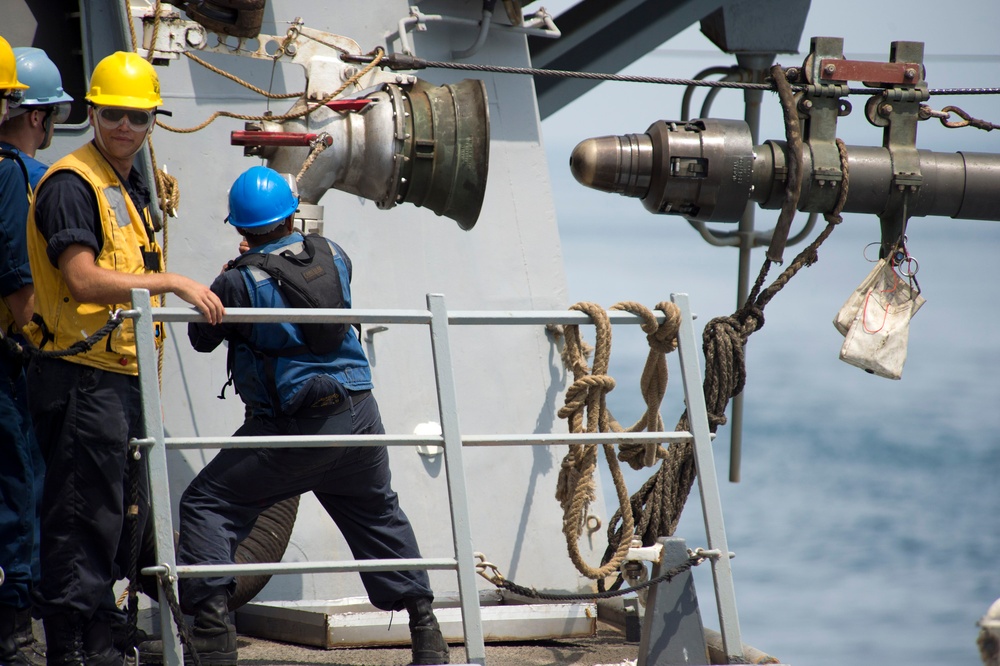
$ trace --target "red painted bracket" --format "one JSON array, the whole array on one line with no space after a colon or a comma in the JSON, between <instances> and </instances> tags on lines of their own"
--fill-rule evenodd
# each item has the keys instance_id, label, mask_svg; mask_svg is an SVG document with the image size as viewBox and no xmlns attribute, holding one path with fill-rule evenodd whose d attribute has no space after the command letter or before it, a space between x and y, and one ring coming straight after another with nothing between
<instances>
[{"instance_id":1,"label":"red painted bracket","mask_svg":"<svg viewBox=\"0 0 1000 666\"><path fill-rule=\"evenodd\" d=\"M920 63L872 62L838 59L822 59L820 65L820 75L822 80L842 82L853 81L859 81L872 86L880 84L897 85L914 85L920 83L923 77L923 67Z\"/></svg>"}]
</instances>

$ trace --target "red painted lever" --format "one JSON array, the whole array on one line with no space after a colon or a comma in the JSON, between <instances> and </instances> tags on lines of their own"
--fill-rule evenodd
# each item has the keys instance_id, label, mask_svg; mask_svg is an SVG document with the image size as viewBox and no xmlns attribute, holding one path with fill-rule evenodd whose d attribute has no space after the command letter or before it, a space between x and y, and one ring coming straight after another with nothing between
<instances>
[{"instance_id":1,"label":"red painted lever","mask_svg":"<svg viewBox=\"0 0 1000 666\"><path fill-rule=\"evenodd\" d=\"M312 133L249 131L232 131L231 136L231 145L246 146L311 146L321 134ZM331 145L333 139L327 135L324 140L327 146Z\"/></svg>"}]
</instances>

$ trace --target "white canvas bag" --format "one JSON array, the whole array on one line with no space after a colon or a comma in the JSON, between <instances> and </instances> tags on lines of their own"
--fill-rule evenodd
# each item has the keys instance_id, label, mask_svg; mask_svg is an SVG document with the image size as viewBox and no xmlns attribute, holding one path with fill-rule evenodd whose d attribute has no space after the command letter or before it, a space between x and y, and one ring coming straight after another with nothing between
<instances>
[{"instance_id":1,"label":"white canvas bag","mask_svg":"<svg viewBox=\"0 0 1000 666\"><path fill-rule=\"evenodd\" d=\"M835 326L846 336L840 354L840 359L874 374L891 379L900 379L907 352L909 321L926 300L910 286L909 281L900 277L888 261L882 259L843 306L834 321Z\"/></svg>"},{"instance_id":2,"label":"white canvas bag","mask_svg":"<svg viewBox=\"0 0 1000 666\"><path fill-rule=\"evenodd\" d=\"M888 263L885 259L880 259L869 274L847 300L842 307L833 321L834 325L841 334L846 336L850 327L854 320L870 289L876 282ZM915 301L911 316L915 315L926 300L918 296Z\"/></svg>"}]
</instances>

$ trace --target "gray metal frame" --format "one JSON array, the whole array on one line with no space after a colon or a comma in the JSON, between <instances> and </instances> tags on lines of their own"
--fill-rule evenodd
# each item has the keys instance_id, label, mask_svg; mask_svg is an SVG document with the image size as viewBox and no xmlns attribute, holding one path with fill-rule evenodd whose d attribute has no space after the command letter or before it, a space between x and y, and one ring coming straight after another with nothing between
<instances>
[{"instance_id":1,"label":"gray metal frame","mask_svg":"<svg viewBox=\"0 0 1000 666\"><path fill-rule=\"evenodd\" d=\"M504 436L463 435L460 427L449 337L449 325L530 325L591 323L587 314L573 311L489 311L447 312L442 294L427 294L427 310L323 310L234 308L227 310L226 319L233 322L286 321L300 323L338 322L423 324L430 327L442 435L394 435L220 438L216 437L165 438L160 405L158 359L153 337L153 322L189 322L203 319L200 314L188 308L150 308L148 290L132 290L134 309L123 314L134 319L146 437L132 443L143 448L149 459L152 512L159 566L142 569L146 575L168 570L175 595L177 578L214 575L304 573L363 571L452 569L457 572L468 663L485 665L485 649L476 580L467 489L462 457L463 446L549 445L573 443L636 442L653 441L675 443L692 441L709 549L722 554L711 559L724 649L730 657L743 657L725 532L702 385L691 311L686 294L671 295L681 312L679 347L682 376L692 432L548 434ZM166 450L200 448L415 445L434 444L443 445L455 552L455 558L437 558L226 565L176 566ZM165 665L180 666L183 662L179 636L168 612L161 613ZM609 312L611 323L638 324L642 321L629 312ZM167 608L166 597L160 589L160 608Z\"/></svg>"}]
</instances>

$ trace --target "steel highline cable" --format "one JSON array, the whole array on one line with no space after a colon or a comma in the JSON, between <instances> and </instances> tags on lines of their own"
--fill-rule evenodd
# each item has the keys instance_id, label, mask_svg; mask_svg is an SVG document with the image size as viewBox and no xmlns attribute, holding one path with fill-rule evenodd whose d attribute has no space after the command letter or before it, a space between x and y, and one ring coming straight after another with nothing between
<instances>
[{"instance_id":1,"label":"steel highline cable","mask_svg":"<svg viewBox=\"0 0 1000 666\"><path fill-rule=\"evenodd\" d=\"M516 67L437 61L430 61L402 54L388 54L381 63L393 70L435 68L539 76L543 76L624 82L644 83L751 90L775 91L773 84L642 76ZM1000 94L1000 88L946 88L929 90L930 95L977 95ZM859 95L876 95L885 91L881 88L848 88L849 93ZM341 55L343 61L358 62L370 62L374 57L367 55ZM804 86L792 84L792 90L797 91L805 90Z\"/></svg>"}]
</instances>

